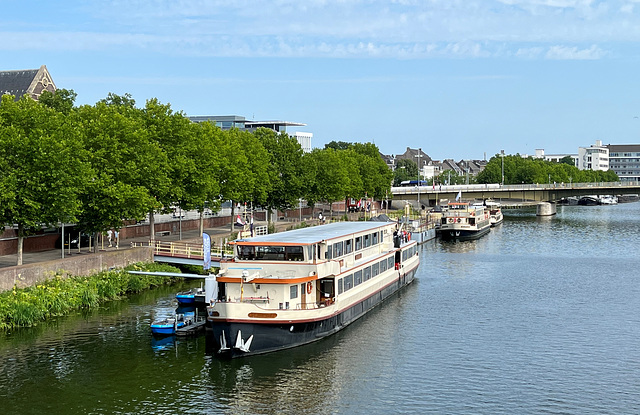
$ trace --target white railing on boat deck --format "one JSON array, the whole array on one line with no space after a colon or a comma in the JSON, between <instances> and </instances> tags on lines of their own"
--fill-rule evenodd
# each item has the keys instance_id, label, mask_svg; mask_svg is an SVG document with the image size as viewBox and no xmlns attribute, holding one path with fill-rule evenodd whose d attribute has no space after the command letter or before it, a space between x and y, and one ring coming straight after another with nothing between
<instances>
[{"instance_id":1,"label":"white railing on boat deck","mask_svg":"<svg viewBox=\"0 0 640 415\"><path fill-rule=\"evenodd\" d=\"M180 257L190 259L203 259L203 244L194 243L161 241L154 241L153 245L150 240L149 242L132 242L131 247L152 246L154 255L159 256ZM233 248L229 246L211 246L211 256L215 258L226 257L231 257L233 254Z\"/></svg>"}]
</instances>

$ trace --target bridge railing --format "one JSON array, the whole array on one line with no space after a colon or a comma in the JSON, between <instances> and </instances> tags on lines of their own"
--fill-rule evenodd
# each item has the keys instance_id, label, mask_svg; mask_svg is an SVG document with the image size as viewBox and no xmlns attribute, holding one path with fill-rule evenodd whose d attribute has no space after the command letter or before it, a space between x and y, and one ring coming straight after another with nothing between
<instances>
[{"instance_id":1,"label":"bridge railing","mask_svg":"<svg viewBox=\"0 0 640 415\"><path fill-rule=\"evenodd\" d=\"M518 191L541 190L568 189L575 189L594 188L594 190L601 188L618 188L622 190L627 187L632 188L636 188L640 186L640 182L623 181L625 182L602 182L580 183L549 183L511 185L489 184L450 185L393 187L391 189L391 193L395 195L410 194L415 194L418 192L426 194L438 193L467 192L476 192L485 190L498 191Z\"/></svg>"}]
</instances>

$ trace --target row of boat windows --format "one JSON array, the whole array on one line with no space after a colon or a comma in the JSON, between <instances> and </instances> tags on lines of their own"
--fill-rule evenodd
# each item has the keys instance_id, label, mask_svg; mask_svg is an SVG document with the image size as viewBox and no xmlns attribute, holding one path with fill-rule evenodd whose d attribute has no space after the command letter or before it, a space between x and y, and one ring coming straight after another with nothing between
<instances>
[{"instance_id":1,"label":"row of boat windows","mask_svg":"<svg viewBox=\"0 0 640 415\"><path fill-rule=\"evenodd\" d=\"M361 250L377 244L383 241L383 231L372 233L356 237L353 239L349 239L332 244L327 247L326 259L333 259L352 253L352 252Z\"/></svg>"},{"instance_id":2,"label":"row of boat windows","mask_svg":"<svg viewBox=\"0 0 640 415\"><path fill-rule=\"evenodd\" d=\"M338 294L341 294L362 283L394 267L394 257L391 256L363 269L337 280ZM402 261L406 260L417 253L417 245L412 246L412 247L402 251Z\"/></svg>"},{"instance_id":3,"label":"row of boat windows","mask_svg":"<svg viewBox=\"0 0 640 415\"><path fill-rule=\"evenodd\" d=\"M394 259L392 256L377 263L362 269L354 273L339 279L337 284L338 290L338 294L341 294L362 283L376 276L385 271L394 267Z\"/></svg>"},{"instance_id":4,"label":"row of boat windows","mask_svg":"<svg viewBox=\"0 0 640 415\"><path fill-rule=\"evenodd\" d=\"M414 245L414 246L410 248L403 251L402 252L402 260L403 262L409 258L417 253L418 251L417 245Z\"/></svg>"},{"instance_id":5,"label":"row of boat windows","mask_svg":"<svg viewBox=\"0 0 640 415\"><path fill-rule=\"evenodd\" d=\"M285 261L304 261L304 252L302 246L241 246L238 247L238 258L241 260L262 260Z\"/></svg>"}]
</instances>

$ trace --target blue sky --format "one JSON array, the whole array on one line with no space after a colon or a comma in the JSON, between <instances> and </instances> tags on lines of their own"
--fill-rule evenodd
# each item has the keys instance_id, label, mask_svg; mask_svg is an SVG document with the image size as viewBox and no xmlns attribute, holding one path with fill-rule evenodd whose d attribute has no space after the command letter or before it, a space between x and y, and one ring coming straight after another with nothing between
<instances>
[{"instance_id":1,"label":"blue sky","mask_svg":"<svg viewBox=\"0 0 640 415\"><path fill-rule=\"evenodd\" d=\"M640 0L396 0L392 1L308 0L253 1L75 0L58 1L0 0L0 70L37 68L45 63L58 87L72 89L78 94L77 104L93 104L110 93L130 93L139 105L154 97L189 115L238 115L257 120L286 120L308 124L298 130L314 133L313 146L320 147L331 140L375 142L383 153L396 154L419 146L434 159L488 158L504 149L507 154L533 154L538 147L549 153L577 153L578 146L587 146L600 139L606 144L640 143L640 101Z\"/></svg>"}]
</instances>

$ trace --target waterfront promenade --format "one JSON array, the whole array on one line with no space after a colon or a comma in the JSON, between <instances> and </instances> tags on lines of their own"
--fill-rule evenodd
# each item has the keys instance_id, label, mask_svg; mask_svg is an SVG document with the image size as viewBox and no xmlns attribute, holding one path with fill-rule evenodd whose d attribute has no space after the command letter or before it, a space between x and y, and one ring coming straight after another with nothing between
<instances>
[{"instance_id":1,"label":"waterfront promenade","mask_svg":"<svg viewBox=\"0 0 640 415\"><path fill-rule=\"evenodd\" d=\"M65 248L64 259L77 259L80 257L87 257L106 252L129 250L134 246L140 246L149 243L149 235L123 239L117 249L114 244L111 248L104 244L98 243L98 249L96 253L94 246L91 253L88 247L82 247L79 252L78 248L69 250ZM61 248L37 252L23 252L23 265L52 261L62 260ZM156 235L156 241L173 242L202 243L202 238L198 229L192 230L183 230L181 239L179 233L163 234ZM229 224L216 227L205 228L204 232L209 234L214 244L218 246L221 240L232 236L237 236L239 229L232 231ZM17 253L0 256L0 268L15 267L17 260ZM275 223L276 231L279 232L296 225L301 222L293 221L279 221ZM314 224L318 221L312 218L302 216L303 221L310 224ZM255 221L254 227L267 226L267 221Z\"/></svg>"}]
</instances>

